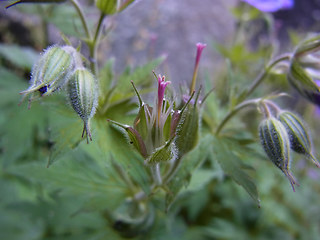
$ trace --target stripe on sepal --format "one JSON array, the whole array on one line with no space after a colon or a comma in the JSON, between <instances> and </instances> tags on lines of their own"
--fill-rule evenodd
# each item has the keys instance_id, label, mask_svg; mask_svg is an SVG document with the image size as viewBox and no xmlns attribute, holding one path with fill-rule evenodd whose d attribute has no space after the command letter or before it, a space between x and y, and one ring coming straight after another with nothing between
<instances>
[{"instance_id":1,"label":"stripe on sepal","mask_svg":"<svg viewBox=\"0 0 320 240\"><path fill-rule=\"evenodd\" d=\"M313 161L316 166L320 168L320 165L316 158L312 155L311 150L312 152L312 147L310 137L307 130L305 129L303 121L297 116L291 112L287 111L282 111L278 116L278 118L285 127L289 136L290 144L291 149L296 152L302 154L304 154L309 160Z\"/></svg>"},{"instance_id":2,"label":"stripe on sepal","mask_svg":"<svg viewBox=\"0 0 320 240\"><path fill-rule=\"evenodd\" d=\"M294 185L299 185L290 171L290 165L291 159L290 152L290 142L289 137L284 126L280 121L273 117L265 119L260 123L259 128L260 141L269 159L285 174L295 192Z\"/></svg>"},{"instance_id":3,"label":"stripe on sepal","mask_svg":"<svg viewBox=\"0 0 320 240\"><path fill-rule=\"evenodd\" d=\"M74 72L69 81L67 89L69 100L73 108L83 121L84 123L84 127L82 137L83 137L85 132L87 137L87 142L89 142L89 138L92 142L92 140L89 123L90 123L90 119L94 116L98 102L98 90L97 81L94 76L90 71L85 68L77 68Z\"/></svg>"}]
</instances>

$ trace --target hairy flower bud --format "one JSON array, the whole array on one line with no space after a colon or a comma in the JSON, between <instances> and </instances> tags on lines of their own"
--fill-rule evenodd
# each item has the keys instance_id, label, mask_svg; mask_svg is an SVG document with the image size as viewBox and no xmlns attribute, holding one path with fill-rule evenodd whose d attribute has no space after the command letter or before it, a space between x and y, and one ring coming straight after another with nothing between
<instances>
[{"instance_id":1,"label":"hairy flower bud","mask_svg":"<svg viewBox=\"0 0 320 240\"><path fill-rule=\"evenodd\" d=\"M89 142L89 137L92 142L89 120L94 116L98 101L98 96L97 81L94 76L90 71L85 68L79 68L74 71L68 83L68 90L67 88L69 100L73 108L83 121L84 125L82 136L82 138L85 132L87 137L87 142Z\"/></svg>"},{"instance_id":2,"label":"hairy flower bud","mask_svg":"<svg viewBox=\"0 0 320 240\"><path fill-rule=\"evenodd\" d=\"M320 167L320 166L319 162L315 159L311 152L311 141L308 133L304 126L303 121L297 116L291 112L287 111L282 111L278 116L278 118L285 127L289 136L291 149L298 153L304 154L306 156L311 160L318 166L316 167Z\"/></svg>"},{"instance_id":3,"label":"hairy flower bud","mask_svg":"<svg viewBox=\"0 0 320 240\"><path fill-rule=\"evenodd\" d=\"M291 59L289 71L287 77L290 84L304 97L315 104L320 105L320 54L319 56L320 40L318 35L317 37L307 40L300 44L295 51Z\"/></svg>"},{"instance_id":4,"label":"hairy flower bud","mask_svg":"<svg viewBox=\"0 0 320 240\"><path fill-rule=\"evenodd\" d=\"M286 176L290 182L294 191L294 184L298 184L290 171L290 163L291 159L289 149L290 151L290 142L289 137L286 131L286 129L280 121L273 117L268 117L270 118L265 119L260 123L259 128L259 132L261 143L268 157Z\"/></svg>"},{"instance_id":5,"label":"hairy flower bud","mask_svg":"<svg viewBox=\"0 0 320 240\"><path fill-rule=\"evenodd\" d=\"M22 101L26 96L30 95L29 103L36 99L40 98L42 96L47 96L63 87L69 79L73 71L75 63L75 55L76 51L73 47L69 46L53 46L45 50L43 54L33 68L32 71L30 83L30 87L26 90L21 92L23 96Z\"/></svg>"}]
</instances>

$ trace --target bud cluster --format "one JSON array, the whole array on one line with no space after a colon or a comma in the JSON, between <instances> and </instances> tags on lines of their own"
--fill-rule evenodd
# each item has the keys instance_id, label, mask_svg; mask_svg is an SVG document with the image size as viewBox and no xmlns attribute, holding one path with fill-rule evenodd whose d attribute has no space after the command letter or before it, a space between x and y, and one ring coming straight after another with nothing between
<instances>
[{"instance_id":1,"label":"bud cluster","mask_svg":"<svg viewBox=\"0 0 320 240\"><path fill-rule=\"evenodd\" d=\"M98 97L97 80L91 72L83 66L80 53L71 46L53 46L46 49L32 69L30 84L29 88L21 92L23 96L22 101L29 95L29 108L32 101L39 99L66 87L68 95L69 101L76 113L80 116L84 123L82 138L86 132L87 139L93 140L92 139L89 127L89 120L93 117L97 105Z\"/></svg>"},{"instance_id":2,"label":"bud cluster","mask_svg":"<svg viewBox=\"0 0 320 240\"><path fill-rule=\"evenodd\" d=\"M268 157L286 176L290 182L294 191L294 185L298 183L290 171L291 158L290 150L304 155L315 163L318 168L320 164L312 154L312 149L310 137L304 125L305 125L301 119L290 111L282 110L273 103L267 100L261 104L261 109L265 116L265 119L259 124L259 134L261 143Z\"/></svg>"}]
</instances>

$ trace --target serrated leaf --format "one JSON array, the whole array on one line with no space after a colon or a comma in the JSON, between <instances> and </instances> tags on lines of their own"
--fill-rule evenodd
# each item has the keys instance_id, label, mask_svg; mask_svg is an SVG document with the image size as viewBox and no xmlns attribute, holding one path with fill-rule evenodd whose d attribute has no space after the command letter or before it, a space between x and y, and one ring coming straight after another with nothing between
<instances>
[{"instance_id":1,"label":"serrated leaf","mask_svg":"<svg viewBox=\"0 0 320 240\"><path fill-rule=\"evenodd\" d=\"M33 49L29 47L22 47L17 45L1 44L0 45L0 56L7 60L13 64L21 68L27 69L31 69L33 65L39 57L39 53Z\"/></svg>"},{"instance_id":2,"label":"serrated leaf","mask_svg":"<svg viewBox=\"0 0 320 240\"><path fill-rule=\"evenodd\" d=\"M243 187L258 205L260 204L257 188L255 184L252 180L250 176L243 170L241 159L235 155L232 151L232 146L229 141L223 138L214 137L212 142L212 146L214 157L219 163L226 174L227 173L236 182Z\"/></svg>"}]
</instances>

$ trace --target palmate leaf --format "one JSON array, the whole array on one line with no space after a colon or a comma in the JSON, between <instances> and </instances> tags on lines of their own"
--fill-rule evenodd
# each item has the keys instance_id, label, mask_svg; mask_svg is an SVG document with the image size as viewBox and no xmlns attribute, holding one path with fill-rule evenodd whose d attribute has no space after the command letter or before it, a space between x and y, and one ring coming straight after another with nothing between
<instances>
[{"instance_id":1,"label":"palmate leaf","mask_svg":"<svg viewBox=\"0 0 320 240\"><path fill-rule=\"evenodd\" d=\"M86 203L87 208L89 206L93 209L97 209L114 208L124 199L127 187L112 171L112 170L107 163L110 159L106 159L106 164L102 165L86 153L79 148L71 153L65 155L61 160L57 162L49 168L46 168L46 165L42 163L32 163L16 166L8 169L8 172L14 175L26 178L35 183L41 183L47 191L53 191L60 190L62 195L71 196L78 196L78 200Z\"/></svg>"},{"instance_id":2,"label":"palmate leaf","mask_svg":"<svg viewBox=\"0 0 320 240\"><path fill-rule=\"evenodd\" d=\"M210 146L212 142L212 138L209 134L200 140L198 145L194 149L183 156L181 165L178 171L168 184L168 188L170 191L166 196L166 208L168 209L172 203L183 187L187 187L190 181L193 172L199 167L209 154Z\"/></svg>"},{"instance_id":3,"label":"palmate leaf","mask_svg":"<svg viewBox=\"0 0 320 240\"><path fill-rule=\"evenodd\" d=\"M18 106L20 99L18 92L27 86L27 82L17 76L11 72L5 69L0 67L0 105L1 109L0 128L1 141L0 146L3 150L2 157L2 166L8 166L20 160L22 161L37 160L37 151L41 146L40 142L43 143L47 121L47 112L45 106L41 105L38 103L33 105L31 110L28 110L25 104Z\"/></svg>"},{"instance_id":4,"label":"palmate leaf","mask_svg":"<svg viewBox=\"0 0 320 240\"><path fill-rule=\"evenodd\" d=\"M247 173L244 171L243 166L246 166L242 162L240 158L232 152L233 150L232 142L227 139L223 138L214 137L212 142L213 158L217 160L224 171L226 173L236 182L243 187L259 206L260 202L257 189L255 184Z\"/></svg>"}]
</instances>

